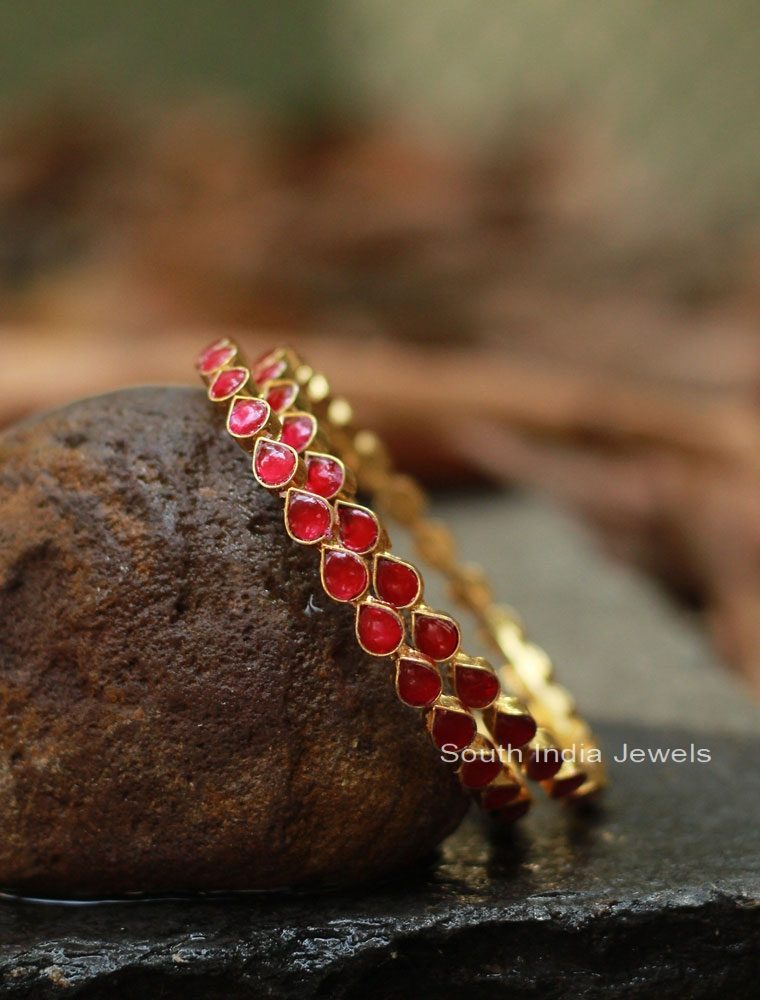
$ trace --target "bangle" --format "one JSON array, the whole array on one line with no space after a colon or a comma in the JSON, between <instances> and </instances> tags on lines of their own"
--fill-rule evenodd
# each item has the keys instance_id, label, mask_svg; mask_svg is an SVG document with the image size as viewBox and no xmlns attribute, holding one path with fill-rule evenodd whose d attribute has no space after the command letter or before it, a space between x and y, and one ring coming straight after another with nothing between
<instances>
[{"instance_id":1,"label":"bangle","mask_svg":"<svg viewBox=\"0 0 760 1000\"><path fill-rule=\"evenodd\" d=\"M481 806L502 821L511 821L526 812L532 799L525 778L539 781L552 798L577 798L601 787L601 776L565 757L559 750L592 740L589 729L575 714L570 697L553 681L547 656L527 642L515 618L492 603L483 576L456 564L451 537L438 525L424 519L424 496L411 480L394 472L375 436L352 430L350 405L331 396L328 382L285 347L269 352L248 367L234 342L224 337L202 350L195 365L208 387L208 399L226 408L226 430L252 457L252 470L258 484L283 498L285 527L292 540L319 548L321 586L333 600L354 606L356 640L365 652L378 657L394 657L396 692L406 705L424 712L432 742L457 765L460 782L474 793ZM456 619L423 603L424 580L418 567L390 553L390 539L374 508L356 502L357 487L367 492L386 515L408 526L424 560L445 573L459 602L472 611L505 661L497 673L487 660L463 653Z\"/></svg>"},{"instance_id":2,"label":"bangle","mask_svg":"<svg viewBox=\"0 0 760 1000\"><path fill-rule=\"evenodd\" d=\"M354 428L352 408L346 400L332 396L327 378L301 362L292 351L277 349L269 355L280 364L289 362L293 375L329 426L337 450L356 474L359 487L371 497L378 510L410 531L420 560L444 575L454 600L473 616L486 642L502 660L497 672L502 690L518 697L502 696L485 714L489 730L497 730L497 739L511 736L508 719L512 717L512 726L521 724L514 705L526 705L540 728L527 747L536 757L525 764L529 775L538 779L552 799L583 798L597 794L607 783L598 743L588 723L579 715L572 694L555 680L553 664L545 651L527 638L525 626L514 608L496 603L482 568L458 562L455 540L445 524L427 517L428 500L421 487L410 477L397 472L386 449L374 433ZM552 758L551 747L559 749L562 763L556 774L546 777L551 768L544 758Z\"/></svg>"}]
</instances>

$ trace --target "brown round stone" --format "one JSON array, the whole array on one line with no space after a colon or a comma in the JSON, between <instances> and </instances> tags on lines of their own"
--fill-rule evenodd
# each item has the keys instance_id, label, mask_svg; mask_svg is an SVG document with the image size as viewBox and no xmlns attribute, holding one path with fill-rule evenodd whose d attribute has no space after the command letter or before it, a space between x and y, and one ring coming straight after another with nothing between
<instances>
[{"instance_id":1,"label":"brown round stone","mask_svg":"<svg viewBox=\"0 0 760 1000\"><path fill-rule=\"evenodd\" d=\"M399 703L394 691L392 663L366 657L355 643L353 608L332 603L320 590L318 552L291 542L282 525L282 502L255 485L246 455L229 439L199 390L146 387L89 399L18 425L0 438L0 816L0 886L28 894L98 895L139 891L327 886L378 877L419 860L459 822L468 801L430 742L419 714Z\"/></svg>"}]
</instances>

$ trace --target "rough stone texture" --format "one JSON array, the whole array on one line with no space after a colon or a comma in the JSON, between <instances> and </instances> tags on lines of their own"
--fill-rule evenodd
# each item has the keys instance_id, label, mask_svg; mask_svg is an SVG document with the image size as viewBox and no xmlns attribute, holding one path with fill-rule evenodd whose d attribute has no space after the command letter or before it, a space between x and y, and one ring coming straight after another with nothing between
<instances>
[{"instance_id":1,"label":"rough stone texture","mask_svg":"<svg viewBox=\"0 0 760 1000\"><path fill-rule=\"evenodd\" d=\"M391 664L363 656L353 637L353 613L323 597L316 552L289 542L282 525L281 502L255 486L245 456L217 424L200 390L145 388L87 400L21 425L0 439L0 809L0 885L28 894L99 895L139 890L232 889L349 883L382 875L422 857L460 821L466 802L453 775L442 766L418 716L396 701Z\"/></svg>"},{"instance_id":2,"label":"rough stone texture","mask_svg":"<svg viewBox=\"0 0 760 1000\"><path fill-rule=\"evenodd\" d=\"M453 502L441 512L453 521L467 554L492 568L499 592L517 604L550 650L558 655L563 676L595 716L608 757L622 746L687 747L692 741L711 750L710 764L612 764L612 784L600 811L579 817L543 802L516 836L492 836L478 817L468 817L434 859L390 883L360 892L308 896L282 895L124 903L79 908L12 902L0 907L0 996L34 1000L60 996L120 1000L140 996L209 1000L276 996L364 1000L434 995L438 1000L642 998L703 1000L755 998L760 974L760 873L757 832L760 827L759 712L713 662L694 627L637 578L599 558L573 526L535 504L510 504L495 498Z\"/></svg>"}]
</instances>

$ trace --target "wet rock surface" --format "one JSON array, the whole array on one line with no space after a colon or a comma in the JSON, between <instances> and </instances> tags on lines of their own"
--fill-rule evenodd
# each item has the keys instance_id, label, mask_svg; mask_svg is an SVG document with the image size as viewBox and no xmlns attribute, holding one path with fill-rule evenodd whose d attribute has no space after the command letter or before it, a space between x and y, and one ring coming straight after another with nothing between
<instances>
[{"instance_id":1,"label":"wet rock surface","mask_svg":"<svg viewBox=\"0 0 760 1000\"><path fill-rule=\"evenodd\" d=\"M758 782L751 778L737 823L737 800L722 785L758 745L734 738L713 744L721 763L705 774L651 766L635 771L619 766L605 811L585 820L542 807L514 837L493 837L477 817L469 817L430 864L384 885L349 894L123 903L83 909L8 903L0 910L0 996L32 998L71 995L93 998L148 996L195 998L312 997L367 998L408 997L606 998L610 996L676 998L754 997L760 944L756 855ZM644 745L667 737L662 731L632 728L624 735ZM624 734L604 727L604 742L613 746ZM666 738L687 740L690 734L676 731Z\"/></svg>"}]
</instances>

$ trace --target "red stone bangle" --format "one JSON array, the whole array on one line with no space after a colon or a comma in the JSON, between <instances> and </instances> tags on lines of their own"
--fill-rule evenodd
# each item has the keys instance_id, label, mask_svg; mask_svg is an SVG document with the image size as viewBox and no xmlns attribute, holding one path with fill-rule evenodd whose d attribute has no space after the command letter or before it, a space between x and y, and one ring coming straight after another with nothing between
<instances>
[{"instance_id":1,"label":"red stone bangle","mask_svg":"<svg viewBox=\"0 0 760 1000\"><path fill-rule=\"evenodd\" d=\"M511 821L527 810L531 799L524 777L550 784L564 764L554 751L551 735L537 728L534 718L522 702L504 693L498 675L488 661L462 652L460 627L454 617L423 604L424 581L418 567L391 554L386 531L374 510L356 502L356 481L345 463L332 449L325 425L312 409L314 387L307 398L297 374L303 367L297 357L285 349L270 352L248 369L233 342L225 338L207 347L196 360L197 369L208 385L208 399L227 408L227 430L252 457L253 474L260 485L283 497L285 528L295 542L320 547L322 588L333 600L354 606L356 641L370 655L394 658L396 693L406 705L424 711L430 736L438 749L455 751L461 783L475 792L481 805L500 819ZM510 758L520 757L521 748L527 749L518 768ZM495 743L505 752L496 754Z\"/></svg>"},{"instance_id":2,"label":"red stone bangle","mask_svg":"<svg viewBox=\"0 0 760 1000\"><path fill-rule=\"evenodd\" d=\"M327 426L336 452L355 471L361 489L371 496L373 506L409 531L422 560L444 576L454 598L475 620L480 630L502 660L498 670L502 688L522 698L542 727L524 747L523 770L538 781L552 799L582 798L597 793L607 782L599 748L587 722L578 714L572 695L556 681L550 657L529 639L514 609L496 603L483 570L457 561L455 540L444 524L428 519L426 496L410 477L397 472L376 434L353 427L351 407L345 399L332 397L327 379L296 358L292 352L276 348L270 359L293 366L290 372ZM485 713L486 726L500 745L522 746L526 727L533 731L533 718L525 716L523 703L503 694ZM548 754L562 750L562 762L557 774Z\"/></svg>"}]
</instances>

